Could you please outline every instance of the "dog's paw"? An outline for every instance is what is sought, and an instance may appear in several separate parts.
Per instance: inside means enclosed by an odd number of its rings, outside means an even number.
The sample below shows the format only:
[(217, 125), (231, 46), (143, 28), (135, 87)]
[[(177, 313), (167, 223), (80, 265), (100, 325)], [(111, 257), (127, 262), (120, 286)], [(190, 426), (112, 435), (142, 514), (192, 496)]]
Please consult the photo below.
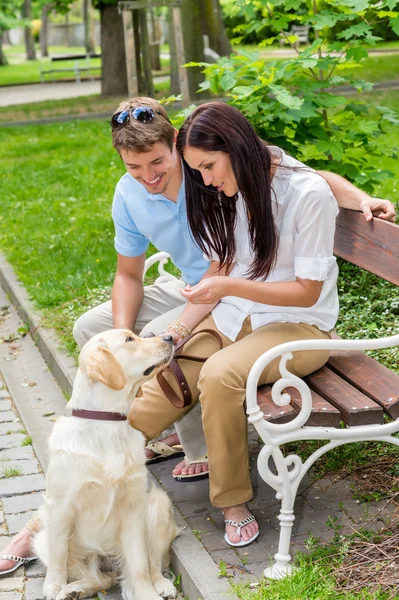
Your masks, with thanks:
[(72, 590), (68, 592), (67, 588), (63, 588), (60, 592), (57, 597), (56, 600), (78, 600), (81, 596), (81, 592)]
[(61, 584), (48, 581), (45, 580), (43, 587), (43, 594), (46, 599), (47, 600), (56, 600), (56, 599), (63, 587), (63, 585)]
[(171, 580), (164, 577), (160, 577), (157, 581), (154, 581), (154, 587), (158, 594), (164, 598), (176, 598), (177, 594), (177, 591)]

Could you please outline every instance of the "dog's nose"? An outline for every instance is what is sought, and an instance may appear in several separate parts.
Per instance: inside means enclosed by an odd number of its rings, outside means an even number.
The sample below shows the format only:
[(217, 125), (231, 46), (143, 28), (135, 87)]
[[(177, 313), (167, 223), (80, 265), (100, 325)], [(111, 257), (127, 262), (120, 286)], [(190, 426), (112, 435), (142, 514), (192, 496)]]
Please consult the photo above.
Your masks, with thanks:
[(162, 339), (167, 342), (173, 344), (173, 337), (170, 335), (165, 335), (161, 337), (163, 338)]

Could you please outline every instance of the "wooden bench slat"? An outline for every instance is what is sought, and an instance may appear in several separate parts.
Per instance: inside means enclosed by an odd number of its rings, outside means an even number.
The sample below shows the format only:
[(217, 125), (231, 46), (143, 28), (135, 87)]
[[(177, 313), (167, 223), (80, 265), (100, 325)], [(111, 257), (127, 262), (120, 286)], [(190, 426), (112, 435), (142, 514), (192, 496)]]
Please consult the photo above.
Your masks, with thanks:
[[(279, 407), (273, 401), (271, 395), (271, 387), (267, 385), (258, 388), (258, 404), (265, 415), (265, 419), (273, 423), (284, 423), (290, 421), (298, 415), (302, 405), (301, 398), (299, 392), (294, 388), (291, 387), (284, 390), (291, 395), (291, 402), (288, 406)], [(308, 426), (338, 427), (341, 420), (340, 412), (333, 406), (315, 392), (311, 390), (312, 398), (312, 412), (306, 424)]]
[[(305, 425), (310, 426), (333, 427), (338, 427), (341, 420), (340, 411), (314, 391), (311, 389), (312, 399), (312, 412), (308, 420)], [(302, 406), (302, 402), (300, 394), (295, 388), (290, 387), (285, 390), (291, 397), (291, 403), (295, 410), (299, 412)]]
[(379, 219), (375, 219), (365, 227), (363, 214), (341, 208), (337, 221), (334, 249), (334, 254), (366, 270), (375, 274), (392, 283), (399, 285), (399, 244), (396, 225)]
[(399, 418), (399, 376), (372, 358), (361, 352), (355, 352), (340, 352), (339, 355), (332, 355), (327, 364), (333, 371), (380, 405), (389, 416), (393, 419)]
[(305, 378), (310, 388), (314, 390), (339, 410), (341, 414), (341, 418), (347, 426), (356, 426), (383, 423), (383, 410), (379, 405), (325, 366)]
[(265, 420), (274, 423), (285, 423), (294, 419), (297, 415), (296, 410), (290, 405), (279, 407), (273, 401), (271, 397), (271, 388), (269, 385), (265, 385), (258, 388), (257, 398), (258, 404), (265, 416)]

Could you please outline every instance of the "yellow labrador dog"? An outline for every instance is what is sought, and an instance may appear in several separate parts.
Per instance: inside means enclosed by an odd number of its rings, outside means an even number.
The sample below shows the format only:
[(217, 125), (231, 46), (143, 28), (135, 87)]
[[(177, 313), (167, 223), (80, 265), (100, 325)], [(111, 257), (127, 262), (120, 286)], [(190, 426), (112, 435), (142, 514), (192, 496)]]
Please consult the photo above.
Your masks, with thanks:
[(171, 336), (140, 338), (128, 330), (114, 329), (94, 336), (82, 349), (79, 359), (79, 366), (70, 403), (73, 416), (63, 417), (55, 424), (50, 440), (51, 457), (46, 479), (45, 504), (41, 510), (43, 529), (36, 537), (34, 543), (37, 554), (48, 568), (43, 591), (47, 600), (78, 599), (93, 596), (100, 590), (109, 588), (116, 580), (115, 573), (102, 571), (100, 567), (104, 557), (118, 559), (121, 575), (122, 596), (126, 600), (158, 600), (162, 597), (176, 597), (176, 591), (171, 581), (162, 576), (162, 571), (168, 566), (170, 546), (178, 531), (172, 515), (171, 503), (164, 491), (148, 485), (144, 449), (145, 441), (143, 435), (128, 424), (126, 417), (133, 397), (143, 383), (168, 364), (173, 354), (173, 344)]

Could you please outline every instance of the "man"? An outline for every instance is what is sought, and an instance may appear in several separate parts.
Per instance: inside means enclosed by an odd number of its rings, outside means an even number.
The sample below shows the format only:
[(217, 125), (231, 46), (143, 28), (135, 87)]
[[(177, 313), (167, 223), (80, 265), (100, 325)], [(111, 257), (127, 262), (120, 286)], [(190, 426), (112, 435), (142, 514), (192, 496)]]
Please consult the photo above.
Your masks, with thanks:
[[(95, 334), (110, 328), (131, 328), (137, 333), (161, 333), (168, 329), (176, 342), (188, 333), (179, 324), (178, 318), (188, 303), (179, 291), (187, 284), (196, 284), (201, 278), (212, 275), (208, 263), (192, 240), (187, 219), (182, 164), (175, 147), (176, 132), (169, 120), (165, 109), (151, 98), (137, 98), (121, 103), (111, 120), (113, 144), (128, 170), (116, 186), (112, 212), (116, 231), (115, 245), (118, 255), (118, 263), (111, 300), (89, 311), (80, 317), (74, 327), (74, 337), (80, 347)], [(188, 478), (202, 476), (207, 473), (206, 446), (202, 430), (200, 410), (196, 408), (180, 422), (176, 424), (176, 430), (186, 453), (186, 459), (172, 470), (175, 477)], [(374, 214), (378, 217), (393, 221), (395, 209), (389, 201), (372, 198), (339, 176), (322, 171), (322, 176), (328, 181), (341, 207), (363, 211), (366, 219), (371, 220)], [(158, 249), (169, 253), (173, 262), (182, 274), (182, 281), (162, 283), (143, 287), (143, 274), (146, 252), (150, 242)], [(23, 558), (29, 556), (31, 533), (37, 526), (37, 522), (22, 530), (3, 551), (4, 555)], [(0, 558), (0, 573), (17, 568), (18, 563), (10, 558)], [(178, 441), (174, 435), (164, 439), (163, 451)], [(198, 315), (201, 310), (209, 312), (208, 304), (190, 307)]]

